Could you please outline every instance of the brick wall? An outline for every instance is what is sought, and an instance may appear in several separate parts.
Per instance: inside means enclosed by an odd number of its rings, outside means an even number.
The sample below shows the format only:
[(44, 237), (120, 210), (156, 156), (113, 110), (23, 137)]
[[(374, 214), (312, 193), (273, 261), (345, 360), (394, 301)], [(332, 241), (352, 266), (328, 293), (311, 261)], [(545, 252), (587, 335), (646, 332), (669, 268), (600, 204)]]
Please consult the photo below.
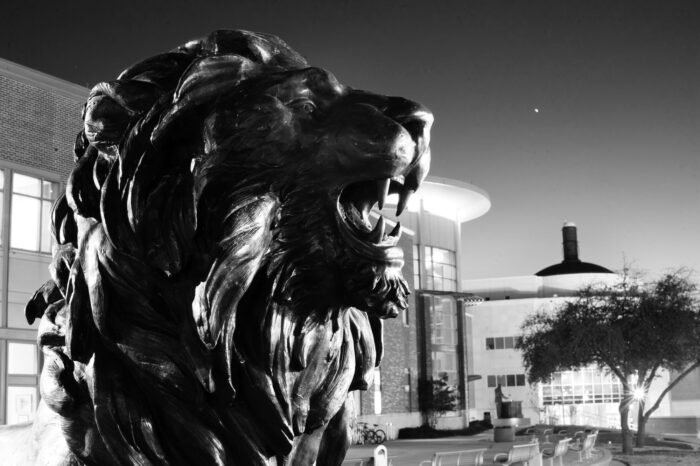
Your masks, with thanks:
[(0, 161), (9, 161), (20, 165), (48, 171), (59, 175), (60, 181), (65, 182), (74, 162), (72, 150), (76, 135), (82, 126), (81, 112), (84, 101), (68, 97), (0, 75)]
[[(412, 242), (409, 236), (405, 235), (398, 244), (403, 248), (405, 264), (403, 268), (403, 275), (409, 285), (412, 294), (409, 298), (408, 325), (404, 324), (404, 316), (400, 315), (393, 319), (384, 319), (384, 358), (380, 364), (382, 396), (382, 414), (418, 412), (417, 382), (418, 378), (416, 335), (416, 298), (413, 288), (413, 275)], [(363, 415), (374, 414), (374, 387), (370, 387), (369, 391), (361, 392), (361, 411)], [(405, 391), (408, 385), (409, 391)]]

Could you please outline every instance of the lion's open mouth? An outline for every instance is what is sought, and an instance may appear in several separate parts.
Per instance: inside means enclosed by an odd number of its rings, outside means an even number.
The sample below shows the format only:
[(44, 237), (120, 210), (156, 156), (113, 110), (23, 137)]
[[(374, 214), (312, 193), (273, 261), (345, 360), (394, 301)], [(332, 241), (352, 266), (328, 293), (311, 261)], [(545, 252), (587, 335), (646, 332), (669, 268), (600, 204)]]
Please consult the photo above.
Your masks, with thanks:
[(389, 232), (384, 218), (380, 212), (377, 219), (373, 226), (370, 213), (376, 204), (381, 209), (386, 201), (387, 195), (398, 194), (399, 198), (396, 215), (398, 217), (405, 206), (410, 192), (404, 188), (402, 178), (397, 178), (357, 182), (349, 185), (343, 189), (338, 201), (338, 209), (340, 229), (344, 237), (357, 252), (372, 259), (390, 262), (399, 261), (403, 264), (403, 255), (401, 249), (397, 247), (401, 234), (401, 226), (399, 221)]

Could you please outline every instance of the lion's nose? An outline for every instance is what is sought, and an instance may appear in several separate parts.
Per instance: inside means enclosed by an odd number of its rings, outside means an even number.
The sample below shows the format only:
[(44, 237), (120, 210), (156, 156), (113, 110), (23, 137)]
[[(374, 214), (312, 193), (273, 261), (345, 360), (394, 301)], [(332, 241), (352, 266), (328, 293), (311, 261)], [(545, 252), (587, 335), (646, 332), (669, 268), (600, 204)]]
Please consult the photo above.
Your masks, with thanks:
[(398, 97), (390, 97), (388, 103), (385, 114), (403, 126), (409, 133), (415, 143), (415, 152), (413, 159), (406, 172), (405, 179), (405, 187), (412, 191), (416, 190), (427, 174), (430, 166), (430, 131), (434, 120), (432, 112), (425, 107), (415, 102)]
[(400, 97), (389, 97), (385, 114), (399, 123), (409, 131), (417, 146), (417, 152), (416, 156), (420, 156), (420, 153), (427, 149), (430, 141), (430, 130), (434, 120), (432, 112), (420, 104)]

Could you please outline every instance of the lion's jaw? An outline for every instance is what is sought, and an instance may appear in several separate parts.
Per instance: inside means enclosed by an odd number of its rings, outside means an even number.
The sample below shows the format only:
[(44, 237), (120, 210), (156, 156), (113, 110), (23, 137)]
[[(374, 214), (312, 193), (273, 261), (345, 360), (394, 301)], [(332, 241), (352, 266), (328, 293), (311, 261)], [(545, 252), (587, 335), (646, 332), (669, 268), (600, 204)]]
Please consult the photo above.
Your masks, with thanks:
[[(346, 135), (341, 128), (337, 131), (339, 162), (349, 173), (335, 199), (335, 220), (345, 251), (339, 261), (346, 277), (352, 277), (352, 281), (346, 282), (346, 289), (354, 305), (360, 309), (383, 318), (392, 317), (407, 309), (408, 287), (402, 277), (401, 270), (404, 263), (403, 251), (398, 245), (401, 234), (400, 222), (390, 229), (381, 213), (389, 195), (397, 195), (396, 217), (400, 217), (413, 193), (417, 190), (427, 173), (430, 164), (429, 133), (433, 118), (429, 111), (415, 103), (404, 99), (382, 97), (362, 92), (351, 91), (345, 99), (351, 102), (347, 113), (341, 124), (350, 130)], [(358, 128), (367, 128), (367, 133), (355, 134)], [(359, 140), (369, 141), (363, 144)]]

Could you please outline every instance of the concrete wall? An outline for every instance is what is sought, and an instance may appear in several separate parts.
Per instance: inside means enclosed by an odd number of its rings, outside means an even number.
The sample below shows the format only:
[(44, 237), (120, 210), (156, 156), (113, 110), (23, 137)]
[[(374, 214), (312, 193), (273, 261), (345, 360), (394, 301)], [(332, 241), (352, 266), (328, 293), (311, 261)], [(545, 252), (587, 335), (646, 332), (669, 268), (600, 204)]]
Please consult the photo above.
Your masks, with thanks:
[(700, 435), (700, 418), (696, 416), (662, 416), (660, 417), (654, 417), (650, 418), (647, 424), (647, 432), (651, 434), (673, 434), (696, 435)]

